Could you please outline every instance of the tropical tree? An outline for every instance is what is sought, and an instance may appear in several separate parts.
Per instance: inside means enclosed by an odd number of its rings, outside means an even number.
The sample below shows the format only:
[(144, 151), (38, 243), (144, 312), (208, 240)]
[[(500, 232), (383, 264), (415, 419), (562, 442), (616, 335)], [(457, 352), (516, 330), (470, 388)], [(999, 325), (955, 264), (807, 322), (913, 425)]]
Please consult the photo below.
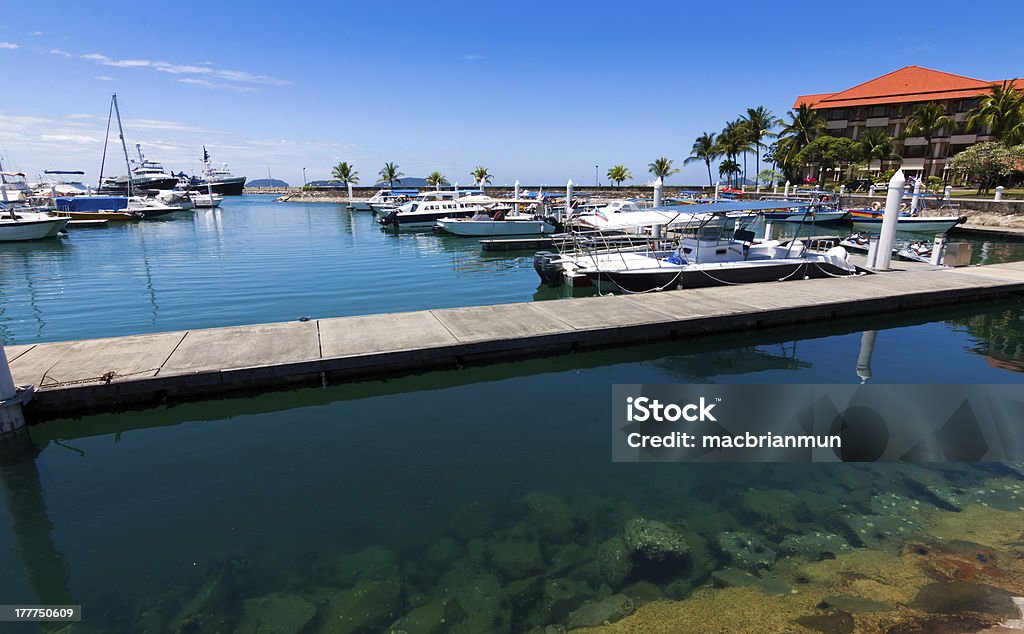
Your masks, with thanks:
[(622, 165), (615, 165), (607, 170), (607, 177), (609, 181), (614, 182), (617, 187), (624, 181), (634, 178), (629, 169)]
[(998, 140), (1005, 140), (1011, 143), (1024, 141), (1024, 95), (1014, 87), (1014, 82), (1004, 81), (993, 86), (989, 95), (982, 96), (976, 108), (969, 112), (966, 123), (968, 130), (976, 130), (984, 125)]
[(1024, 157), (1024, 146), (1009, 148), (1003, 143), (996, 141), (990, 141), (974, 145), (954, 155), (949, 162), (949, 169), (954, 172), (960, 173), (969, 180), (978, 183), (978, 194), (986, 193), (1002, 177), (1009, 176)]
[(863, 156), (869, 162), (873, 160), (883, 161), (892, 157), (894, 152), (894, 141), (892, 137), (883, 130), (875, 128), (866, 130), (861, 136), (859, 142)]
[(760, 167), (761, 149), (766, 146), (762, 141), (778, 136), (772, 131), (777, 127), (782, 124), (782, 120), (776, 117), (764, 105), (756, 108), (747, 108), (747, 114), (744, 118), (749, 139), (753, 143), (756, 155), (756, 185), (760, 186)]
[(795, 178), (797, 155), (814, 140), (824, 133), (825, 123), (818, 111), (803, 103), (796, 109), (787, 113), (790, 121), (784, 124), (779, 136), (778, 150), (775, 154), (777, 164), (781, 165), (788, 176)]
[(653, 162), (649, 164), (649, 172), (657, 178), (661, 178), (663, 181), (673, 174), (679, 173), (680, 169), (673, 169), (673, 160), (664, 157), (660, 157)]
[(395, 182), (400, 183), (404, 174), (400, 172), (398, 166), (392, 162), (387, 162), (379, 173), (382, 182), (387, 181), (390, 187), (394, 187)]
[(447, 183), (447, 178), (438, 171), (434, 171), (425, 178), (426, 182), (428, 185), (437, 187), (443, 184)]
[(481, 187), (491, 182), (493, 178), (486, 167), (478, 166), (470, 174), (474, 179), (474, 181)]
[(739, 158), (740, 154), (745, 154), (753, 148), (745, 122), (741, 118), (734, 121), (728, 122), (719, 136), (717, 142), (719, 155), (737, 161)]
[(725, 176), (727, 179), (727, 183), (729, 186), (733, 186), (733, 177), (738, 176), (741, 172), (741, 168), (737, 161), (730, 158), (727, 158), (720, 162), (718, 169), (720, 176)]
[(684, 160), (684, 166), (699, 161), (705, 162), (707, 168), (709, 180), (709, 186), (713, 188), (714, 184), (711, 169), (711, 162), (720, 156), (715, 133), (711, 133), (705, 132), (696, 139), (693, 144), (690, 156)]
[(951, 131), (956, 128), (956, 122), (950, 117), (945, 115), (945, 106), (938, 102), (928, 102), (917, 107), (911, 112), (906, 121), (905, 136), (919, 136), (924, 137), (926, 145), (925, 152), (926, 163), (932, 163), (932, 137), (944, 129)]
[(820, 136), (802, 149), (796, 158), (802, 164), (817, 164), (823, 172), (828, 169), (837, 167), (841, 169), (843, 165), (859, 161), (863, 155), (860, 144), (846, 137)]
[(331, 172), (333, 179), (340, 181), (346, 186), (350, 183), (357, 184), (359, 180), (357, 171), (355, 171), (354, 166), (346, 162), (340, 162), (332, 168)]

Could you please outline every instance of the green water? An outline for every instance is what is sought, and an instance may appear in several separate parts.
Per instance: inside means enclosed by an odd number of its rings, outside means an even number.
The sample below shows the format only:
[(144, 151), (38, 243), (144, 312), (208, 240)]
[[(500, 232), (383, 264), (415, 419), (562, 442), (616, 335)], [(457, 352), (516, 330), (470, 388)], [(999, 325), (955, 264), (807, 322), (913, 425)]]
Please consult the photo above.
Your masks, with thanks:
[[(609, 433), (611, 384), (648, 382), (847, 383), (860, 381), (855, 371), (864, 328), (878, 329), (870, 381), (880, 383), (1019, 383), (1024, 381), (1024, 304), (1014, 301), (801, 328), (628, 348), (374, 382), (231, 399), (55, 422), (30, 429), (34, 446), (0, 469), (6, 504), (0, 516), (0, 558), (6, 603), (82, 603), (85, 631), (210, 631), (232, 631), (254, 607), (251, 599), (282, 591), (318, 608), (316, 619), (326, 619), (359, 588), (400, 589), (375, 632), (420, 606), (455, 597), (465, 614), (452, 631), (523, 631), (545, 622), (561, 622), (581, 601), (649, 581), (670, 598), (683, 598), (730, 561), (714, 544), (723, 531), (750, 530), (774, 550), (789, 532), (834, 531), (857, 548), (890, 548), (894, 542), (859, 544), (837, 518), (854, 511), (870, 514), (877, 495), (893, 493), (934, 505), (913, 483), (947, 480), (966, 490), (1003, 471), (999, 466), (611, 464)], [(619, 536), (633, 515), (666, 522), (685, 521), (691, 551), (686, 562), (638, 564), (615, 588), (598, 571), (599, 545)], [(516, 604), (519, 575), (567, 583), (574, 595), (553, 611), (539, 598)], [(751, 511), (752, 497), (792, 494), (815, 503), (801, 506), (794, 526), (764, 519)], [(343, 631), (314, 620), (307, 631)], [(525, 544), (531, 554), (505, 552)]]

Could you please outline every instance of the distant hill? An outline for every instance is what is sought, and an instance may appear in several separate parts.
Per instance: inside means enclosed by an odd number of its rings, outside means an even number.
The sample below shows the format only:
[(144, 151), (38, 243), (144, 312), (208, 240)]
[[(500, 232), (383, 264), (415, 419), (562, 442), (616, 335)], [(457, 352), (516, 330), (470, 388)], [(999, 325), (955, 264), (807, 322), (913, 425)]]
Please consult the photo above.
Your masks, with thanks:
[(287, 182), (277, 179), (257, 179), (255, 180), (251, 180), (246, 183), (246, 187), (253, 188), (264, 188), (271, 187), (278, 188), (289, 187)]
[[(395, 186), (397, 187), (410, 188), (427, 187), (428, 184), (425, 178), (403, 177), (400, 181), (396, 181)], [(383, 187), (388, 186), (388, 183), (385, 181), (376, 183), (376, 186)]]

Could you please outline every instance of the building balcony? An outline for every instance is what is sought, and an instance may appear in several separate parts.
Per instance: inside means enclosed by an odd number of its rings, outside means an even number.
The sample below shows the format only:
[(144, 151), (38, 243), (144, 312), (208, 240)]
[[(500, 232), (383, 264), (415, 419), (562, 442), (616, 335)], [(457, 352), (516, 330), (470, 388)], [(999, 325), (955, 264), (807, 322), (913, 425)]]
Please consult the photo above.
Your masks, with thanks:
[(978, 134), (955, 134), (951, 136), (949, 141), (951, 145), (972, 144), (977, 142)]
[(867, 127), (884, 127), (888, 126), (889, 122), (889, 117), (871, 117), (866, 120)]
[(848, 127), (846, 119), (840, 120), (828, 121), (826, 125), (827, 130), (831, 130), (844, 129)]

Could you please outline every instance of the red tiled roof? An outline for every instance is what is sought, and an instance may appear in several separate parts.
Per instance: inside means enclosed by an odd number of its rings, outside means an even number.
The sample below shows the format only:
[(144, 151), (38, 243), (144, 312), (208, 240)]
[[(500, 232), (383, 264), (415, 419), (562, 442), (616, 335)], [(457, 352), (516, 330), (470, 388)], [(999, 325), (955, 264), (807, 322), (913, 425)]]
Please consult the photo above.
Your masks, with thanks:
[(919, 102), (977, 96), (988, 93), (994, 83), (916, 66), (908, 66), (840, 92), (799, 96), (794, 104), (794, 109), (803, 103), (819, 109), (894, 103)]

